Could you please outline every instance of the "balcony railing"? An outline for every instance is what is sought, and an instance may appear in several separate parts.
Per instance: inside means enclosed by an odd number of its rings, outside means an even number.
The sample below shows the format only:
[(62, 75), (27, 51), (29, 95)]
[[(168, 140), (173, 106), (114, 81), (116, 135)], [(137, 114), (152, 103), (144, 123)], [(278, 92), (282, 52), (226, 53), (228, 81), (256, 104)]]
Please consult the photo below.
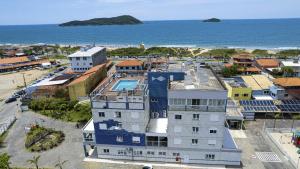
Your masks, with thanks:
[(145, 141), (147, 142), (147, 146), (162, 147), (167, 147), (167, 141)]
[(176, 111), (199, 111), (210, 112), (214, 112), (225, 111), (226, 110), (226, 106), (215, 106), (199, 105), (169, 105), (169, 109), (167, 110)]

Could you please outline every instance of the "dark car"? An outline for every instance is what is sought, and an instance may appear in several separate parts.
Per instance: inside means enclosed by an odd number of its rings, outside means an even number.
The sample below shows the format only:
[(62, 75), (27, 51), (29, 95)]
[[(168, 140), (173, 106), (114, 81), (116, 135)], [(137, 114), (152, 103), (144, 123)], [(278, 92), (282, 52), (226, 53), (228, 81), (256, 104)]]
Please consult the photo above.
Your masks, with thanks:
[(18, 99), (15, 97), (11, 97), (9, 98), (4, 102), (6, 103), (10, 103), (16, 101)]

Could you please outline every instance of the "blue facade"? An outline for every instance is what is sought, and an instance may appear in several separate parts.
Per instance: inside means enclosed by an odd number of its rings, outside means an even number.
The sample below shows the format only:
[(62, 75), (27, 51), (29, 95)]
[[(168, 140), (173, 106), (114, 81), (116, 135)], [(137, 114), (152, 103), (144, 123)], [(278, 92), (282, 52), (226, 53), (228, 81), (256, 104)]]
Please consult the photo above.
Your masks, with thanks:
[[(118, 145), (137, 146), (145, 146), (145, 134), (130, 132), (127, 131), (123, 129), (114, 129), (120, 122), (112, 120), (108, 120), (106, 121), (98, 122), (94, 123), (94, 127), (96, 143), (99, 144), (105, 144)], [(105, 123), (107, 126), (107, 130), (103, 130), (99, 128), (99, 124), (102, 124), (100, 123)], [(140, 143), (133, 143), (132, 138), (135, 137), (140, 137)], [(119, 136), (123, 137), (123, 141), (121, 142), (117, 142), (117, 137)]]
[(164, 117), (164, 112), (168, 111), (167, 110), (168, 102), (168, 87), (171, 75), (173, 77), (173, 81), (177, 81), (184, 80), (184, 77), (185, 73), (183, 72), (148, 72), (148, 81), (149, 97), (150, 113), (153, 112), (157, 112), (159, 116), (160, 117)]

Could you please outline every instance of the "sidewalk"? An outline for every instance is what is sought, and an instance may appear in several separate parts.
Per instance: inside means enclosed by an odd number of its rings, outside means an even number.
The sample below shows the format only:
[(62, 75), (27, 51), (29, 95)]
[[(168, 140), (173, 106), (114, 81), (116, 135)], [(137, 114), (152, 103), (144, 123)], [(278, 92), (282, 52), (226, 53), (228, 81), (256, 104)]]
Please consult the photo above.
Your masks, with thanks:
[(138, 166), (142, 166), (148, 164), (150, 164), (155, 167), (160, 167), (165, 168), (163, 167), (169, 168), (173, 168), (198, 169), (225, 169), (225, 166), (215, 165), (192, 165), (184, 164), (166, 163), (151, 162), (135, 161), (129, 161), (117, 160), (99, 159), (90, 158), (86, 158), (82, 161), (87, 162), (105, 163), (111, 164), (128, 165)]

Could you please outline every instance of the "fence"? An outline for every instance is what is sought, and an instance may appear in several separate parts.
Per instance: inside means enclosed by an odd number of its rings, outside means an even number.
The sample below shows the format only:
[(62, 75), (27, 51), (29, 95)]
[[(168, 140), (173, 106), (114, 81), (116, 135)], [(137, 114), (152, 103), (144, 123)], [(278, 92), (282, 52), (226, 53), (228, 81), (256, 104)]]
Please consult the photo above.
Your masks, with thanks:
[(15, 116), (8, 118), (4, 123), (0, 124), (0, 135), (1, 135), (6, 131), (8, 130), (11, 125), (15, 122), (16, 118)]

